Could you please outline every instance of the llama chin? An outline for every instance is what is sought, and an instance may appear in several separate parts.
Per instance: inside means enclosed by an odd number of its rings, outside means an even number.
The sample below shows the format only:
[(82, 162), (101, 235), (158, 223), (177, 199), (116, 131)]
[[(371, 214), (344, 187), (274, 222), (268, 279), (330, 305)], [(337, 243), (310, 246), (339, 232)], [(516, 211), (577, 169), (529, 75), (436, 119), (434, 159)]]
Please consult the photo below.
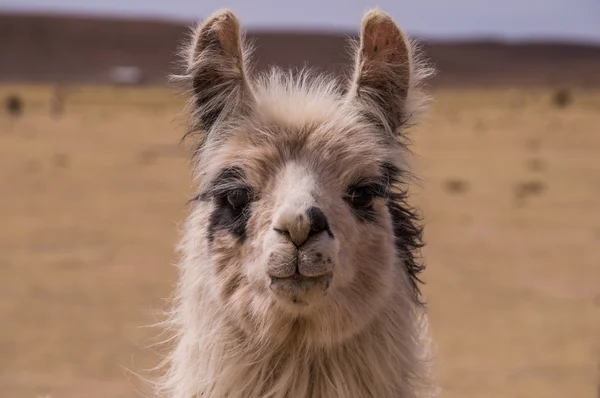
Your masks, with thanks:
[(174, 334), (174, 347), (164, 364), (167, 371), (158, 384), (157, 396), (173, 398), (207, 397), (214, 398), (348, 398), (352, 397), (411, 398), (433, 396), (427, 321), (418, 286), (422, 267), (418, 262), (422, 231), (418, 211), (407, 203), (409, 176), (405, 131), (424, 101), (419, 84), (431, 73), (418, 59), (414, 46), (386, 13), (374, 9), (363, 17), (360, 40), (356, 45), (354, 77), (347, 87), (333, 78), (307, 72), (291, 73), (276, 69), (252, 79), (246, 71), (249, 57), (237, 18), (229, 11), (218, 12), (197, 27), (184, 53), (185, 73), (173, 78), (189, 90), (190, 139), (194, 140), (194, 180), (197, 191), (180, 241), (180, 277), (169, 325)]

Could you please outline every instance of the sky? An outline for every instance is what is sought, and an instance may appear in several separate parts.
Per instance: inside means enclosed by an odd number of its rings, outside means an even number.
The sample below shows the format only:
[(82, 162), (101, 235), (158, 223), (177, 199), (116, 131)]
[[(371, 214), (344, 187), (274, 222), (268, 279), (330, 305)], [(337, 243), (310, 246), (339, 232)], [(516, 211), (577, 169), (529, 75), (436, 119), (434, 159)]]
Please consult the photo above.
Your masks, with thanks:
[(147, 17), (190, 21), (202, 18), (221, 8), (230, 8), (236, 13), (246, 28), (272, 28), (338, 30), (350, 31), (357, 30), (363, 13), (370, 8), (377, 5), (383, 10), (391, 14), (402, 27), (412, 34), (427, 38), (446, 39), (478, 37), (494, 38), (504, 40), (541, 39), (554, 39), (600, 43), (600, 0), (394, 0), (381, 0), (374, 2), (359, 0), (206, 0), (0, 0), (0, 10), (113, 15), (127, 17)]

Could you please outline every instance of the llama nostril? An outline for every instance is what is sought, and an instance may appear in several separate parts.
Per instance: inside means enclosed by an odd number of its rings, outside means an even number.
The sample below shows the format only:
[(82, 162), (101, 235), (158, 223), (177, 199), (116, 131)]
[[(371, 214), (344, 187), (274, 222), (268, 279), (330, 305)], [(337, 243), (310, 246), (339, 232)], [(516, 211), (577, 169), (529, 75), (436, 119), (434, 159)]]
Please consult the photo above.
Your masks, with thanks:
[(310, 225), (311, 229), (309, 235), (317, 234), (324, 231), (328, 231), (329, 227), (327, 218), (323, 212), (318, 208), (313, 206), (308, 209), (307, 215), (310, 221)]
[(292, 242), (297, 248), (301, 247), (306, 241), (310, 235), (310, 230), (307, 234), (302, 231), (297, 229), (291, 229), (291, 230), (274, 227), (273, 230), (284, 237), (288, 240)]
[(290, 234), (289, 231), (275, 227), (273, 227), (273, 230), (289, 239), (290, 238)]

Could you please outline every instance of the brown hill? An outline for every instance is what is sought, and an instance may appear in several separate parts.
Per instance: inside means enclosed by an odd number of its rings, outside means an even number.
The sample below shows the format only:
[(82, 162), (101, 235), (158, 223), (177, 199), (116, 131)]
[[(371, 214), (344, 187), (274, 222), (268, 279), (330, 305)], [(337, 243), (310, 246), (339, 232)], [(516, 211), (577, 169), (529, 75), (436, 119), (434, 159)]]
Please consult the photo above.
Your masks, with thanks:
[[(176, 49), (185, 37), (187, 29), (182, 23), (160, 21), (17, 14), (0, 14), (0, 82), (46, 82), (101, 83), (109, 82), (109, 70), (115, 66), (138, 66), (142, 71), (146, 83), (163, 83), (167, 75), (175, 71)], [(424, 42), (423, 49), (440, 72), (434, 82), (438, 84), (513, 84), (600, 85), (600, 46), (551, 43), (527, 43), (511, 44), (489, 41), (468, 42)], [(347, 39), (353, 33), (343, 34), (311, 32), (263, 32), (255, 31), (248, 34), (257, 47), (256, 55), (257, 69), (263, 69), (269, 65), (292, 67), (312, 66), (322, 70), (338, 73), (349, 63)]]

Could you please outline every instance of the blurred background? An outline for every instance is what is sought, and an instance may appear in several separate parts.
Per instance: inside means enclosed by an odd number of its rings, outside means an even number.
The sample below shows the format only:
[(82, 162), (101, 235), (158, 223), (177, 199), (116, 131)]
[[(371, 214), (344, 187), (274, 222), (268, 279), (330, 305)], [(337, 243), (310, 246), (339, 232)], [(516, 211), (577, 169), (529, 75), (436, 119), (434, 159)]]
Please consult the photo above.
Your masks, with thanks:
[[(93, 3), (76, 0), (0, 0), (0, 343), (0, 398), (138, 397), (149, 393), (144, 381), (160, 358), (160, 329), (149, 327), (160, 319), (176, 279), (174, 248), (191, 190), (186, 148), (178, 143), (184, 132), (181, 96), (167, 84), (166, 75), (176, 71), (176, 51), (191, 24), (218, 9), (229, 6), (237, 13), (257, 48), (255, 58), (258, 71), (273, 65), (296, 68), (307, 65), (334, 74), (345, 74), (350, 66), (346, 38), (356, 36), (363, 12), (377, 4), (356, 0), (316, 1), (114, 0)], [(436, 371), (444, 397), (600, 398), (600, 4), (597, 0), (391, 1), (378, 2), (414, 37), (420, 39), (425, 54), (439, 72), (426, 89), (433, 95), (429, 117), (411, 132), (416, 173), (421, 177), (411, 199), (425, 214), (425, 291), (437, 353)]]

